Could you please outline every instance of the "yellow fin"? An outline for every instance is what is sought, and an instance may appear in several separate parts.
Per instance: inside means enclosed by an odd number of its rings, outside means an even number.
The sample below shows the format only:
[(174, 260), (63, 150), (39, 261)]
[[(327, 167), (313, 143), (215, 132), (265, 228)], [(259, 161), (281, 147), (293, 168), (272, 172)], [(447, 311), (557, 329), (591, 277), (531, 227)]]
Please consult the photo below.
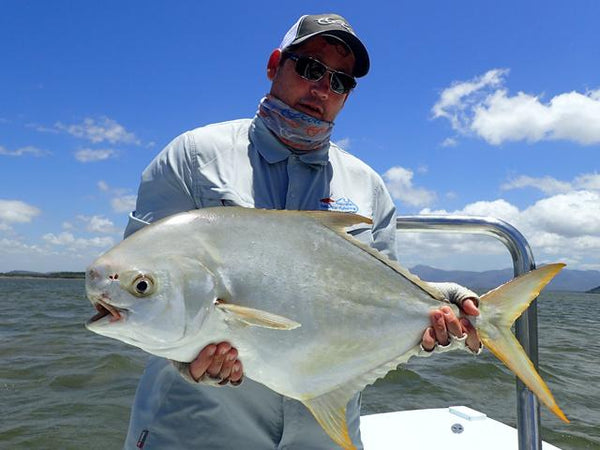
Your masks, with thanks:
[(541, 291), (566, 264), (560, 263), (556, 263), (544, 266), (517, 277), (512, 280), (485, 294), (481, 298), (482, 307), (490, 309), (493, 305), (494, 310), (501, 310), (501, 314), (504, 325), (510, 326), (525, 310), (534, 299), (538, 296)]
[(475, 322), (475, 326), (484, 345), (499, 359), (516, 374), (527, 387), (555, 414), (562, 420), (568, 423), (569, 421), (557, 404), (547, 385), (538, 373), (522, 347), (510, 330), (511, 325), (536, 297), (539, 293), (565, 265), (560, 263), (545, 266), (522, 275), (480, 297), (480, 315)]
[(281, 316), (257, 309), (237, 305), (218, 301), (215, 306), (215, 307), (223, 312), (231, 318), (247, 325), (273, 329), (286, 330), (291, 330), (300, 327), (301, 324), (285, 317)]
[(342, 390), (339, 389), (308, 400), (303, 400), (304, 405), (309, 409), (317, 421), (332, 440), (346, 450), (355, 450), (356, 448), (353, 444), (349, 435), (346, 420), (346, 406), (351, 397)]

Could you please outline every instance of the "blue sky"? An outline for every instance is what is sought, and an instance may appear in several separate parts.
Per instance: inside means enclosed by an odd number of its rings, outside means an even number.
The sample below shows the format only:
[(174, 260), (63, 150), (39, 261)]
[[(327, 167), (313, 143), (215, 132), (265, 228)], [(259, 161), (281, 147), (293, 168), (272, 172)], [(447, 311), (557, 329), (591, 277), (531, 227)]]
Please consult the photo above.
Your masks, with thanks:
[[(134, 200), (141, 172), (159, 150), (181, 132), (212, 122), (252, 116), (269, 86), (265, 68), (268, 56), (300, 14), (334, 11), (346, 16), (368, 48), (372, 59), (371, 73), (361, 80), (337, 120), (333, 138), (382, 174), (402, 214), (453, 213), (497, 216), (517, 226), (529, 240), (538, 263), (562, 260), (577, 269), (600, 269), (600, 51), (597, 22), (600, 6), (597, 1), (502, 1), (293, 2), (107, 1), (7, 1), (1, 2), (0, 29), (0, 270), (82, 270), (100, 253), (119, 241)], [(407, 267), (421, 262), (443, 268), (478, 269), (508, 267), (511, 259), (499, 243), (462, 237), (402, 234), (400, 259)]]

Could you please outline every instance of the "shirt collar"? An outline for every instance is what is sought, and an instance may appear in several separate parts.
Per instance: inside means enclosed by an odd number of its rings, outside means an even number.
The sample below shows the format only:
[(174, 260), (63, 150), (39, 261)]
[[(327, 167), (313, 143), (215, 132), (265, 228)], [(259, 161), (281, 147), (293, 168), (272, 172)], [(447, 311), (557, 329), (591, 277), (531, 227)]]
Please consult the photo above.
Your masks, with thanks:
[(250, 140), (255, 146), (257, 150), (266, 161), (271, 164), (277, 163), (285, 160), (292, 155), (296, 155), (301, 161), (308, 165), (323, 166), (328, 164), (329, 160), (329, 145), (320, 149), (306, 152), (298, 153), (293, 152), (290, 148), (278, 140), (274, 134), (267, 128), (263, 121), (259, 116), (255, 116), (250, 129)]

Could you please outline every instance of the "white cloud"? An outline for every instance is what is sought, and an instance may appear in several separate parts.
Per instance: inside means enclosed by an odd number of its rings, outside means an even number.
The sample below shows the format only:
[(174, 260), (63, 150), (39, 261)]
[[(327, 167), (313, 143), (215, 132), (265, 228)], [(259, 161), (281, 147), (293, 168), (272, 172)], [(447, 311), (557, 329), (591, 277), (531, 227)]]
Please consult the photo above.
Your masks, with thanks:
[(469, 121), (467, 115), (470, 107), (478, 101), (480, 101), (480, 93), (486, 89), (496, 87), (502, 85), (504, 77), (508, 73), (508, 69), (493, 69), (483, 75), (466, 82), (454, 82), (452, 86), (443, 90), (437, 103), (433, 106), (432, 110), (434, 118), (443, 117), (449, 119), (454, 129), (461, 131), (466, 128), (465, 123)]
[(432, 108), (434, 118), (442, 117), (449, 120), (453, 129), (464, 135), (469, 134), (476, 134), (494, 146), (510, 141), (521, 141), (536, 142), (546, 140), (568, 140), (584, 145), (600, 144), (600, 89), (583, 93), (573, 91), (556, 95), (547, 102), (542, 102), (539, 96), (519, 92), (512, 97), (504, 86), (507, 70), (495, 69), (471, 81), (457, 82), (443, 91), (438, 101)]
[(389, 191), (393, 198), (411, 206), (423, 206), (428, 205), (434, 202), (436, 198), (436, 194), (432, 191), (413, 186), (412, 178), (414, 174), (411, 170), (399, 166), (391, 168), (383, 174), (383, 178)]
[(97, 183), (98, 188), (103, 192), (108, 192), (109, 190), (109, 185), (104, 181), (102, 180)]
[(118, 232), (113, 223), (110, 219), (98, 215), (90, 216), (81, 215), (76, 218), (82, 221), (86, 224), (86, 230), (90, 232), (97, 233), (105, 233), (109, 234)]
[[(522, 210), (503, 199), (491, 201), (478, 201), (454, 211), (423, 209), (419, 214), (489, 216), (501, 219), (516, 227), (527, 238), (537, 262), (565, 261), (572, 264), (577, 268), (585, 267), (600, 269), (600, 192), (575, 190), (545, 198)], [(431, 258), (434, 254), (441, 258), (448, 254), (467, 254), (476, 257), (506, 253), (501, 247), (489, 247), (477, 238), (460, 235), (443, 235), (437, 234), (433, 237), (421, 236), (412, 239), (418, 246), (417, 250), (407, 254), (418, 261), (422, 258)], [(446, 263), (451, 264), (453, 259), (449, 258)]]
[(106, 141), (113, 144), (118, 143), (133, 144), (140, 145), (141, 141), (136, 137), (134, 133), (128, 131), (121, 125), (114, 120), (106, 117), (101, 117), (97, 119), (91, 118), (85, 118), (81, 124), (77, 124), (67, 125), (57, 121), (55, 128), (59, 130), (64, 131), (76, 137), (86, 139), (94, 143), (98, 143)]
[(460, 215), (492, 217), (499, 218), (508, 222), (513, 222), (519, 219), (519, 209), (503, 199), (499, 199), (492, 201), (479, 201), (466, 205), (463, 209), (450, 212), (444, 209), (438, 210), (433, 210), (426, 208), (420, 211), (420, 214), (429, 214), (444, 215), (449, 214)]
[(539, 177), (532, 177), (524, 175), (516, 177), (501, 185), (502, 190), (520, 189), (529, 187), (537, 189), (547, 194), (554, 194), (567, 193), (576, 190), (600, 191), (600, 174), (596, 173), (578, 175), (572, 182), (562, 181), (549, 176)]
[(42, 238), (46, 243), (57, 246), (68, 247), (73, 250), (82, 249), (97, 248), (106, 249), (112, 247), (116, 241), (111, 237), (103, 237), (81, 238), (75, 237), (71, 232), (63, 232), (57, 235), (50, 233), (45, 234)]
[(47, 126), (35, 123), (26, 123), (25, 126), (39, 132), (57, 134), (61, 131), (53, 127), (49, 127)]
[(600, 191), (600, 174), (596, 173), (589, 174), (584, 174), (575, 178), (572, 184), (581, 189), (593, 190)]
[(13, 270), (28, 270), (44, 272), (69, 270), (70, 271), (83, 271), (94, 259), (114, 245), (114, 241), (109, 237), (84, 239), (73, 236), (48, 234), (42, 239), (40, 244), (27, 244), (20, 237), (0, 238), (0, 272), (7, 272)]
[(113, 198), (111, 201), (111, 205), (114, 212), (121, 213), (128, 213), (135, 210), (137, 197), (136, 195), (125, 195)]
[(0, 224), (21, 223), (26, 223), (30, 222), (42, 212), (37, 208), (24, 202), (17, 200), (8, 200), (0, 199)]
[(458, 143), (458, 141), (454, 138), (446, 138), (441, 144), (442, 147), (455, 147)]
[(128, 213), (131, 211), (135, 210), (137, 196), (129, 193), (129, 190), (120, 188), (114, 188), (101, 179), (97, 184), (99, 190), (111, 195), (111, 206), (114, 212), (119, 213)]
[(58, 235), (52, 233), (48, 233), (43, 236), (43, 240), (50, 244), (55, 245), (69, 245), (75, 242), (75, 238), (73, 234), (69, 232), (63, 232)]
[(19, 148), (15, 150), (9, 150), (2, 146), (0, 146), (0, 155), (2, 156), (19, 157), (29, 155), (36, 157), (40, 157), (45, 156), (50, 154), (50, 152), (43, 150), (37, 148), (33, 146), (28, 146)]
[(95, 162), (105, 160), (116, 156), (116, 151), (109, 149), (81, 149), (75, 153), (75, 158), (79, 161), (84, 163), (91, 162)]
[(529, 187), (535, 188), (547, 194), (551, 194), (569, 192), (572, 188), (571, 183), (561, 181), (549, 176), (541, 177), (519, 176), (501, 185), (501, 190), (506, 190), (519, 189)]
[(541, 230), (567, 238), (589, 236), (600, 236), (600, 193), (588, 191), (575, 191), (562, 194), (540, 200), (523, 212), (523, 219), (529, 228)]

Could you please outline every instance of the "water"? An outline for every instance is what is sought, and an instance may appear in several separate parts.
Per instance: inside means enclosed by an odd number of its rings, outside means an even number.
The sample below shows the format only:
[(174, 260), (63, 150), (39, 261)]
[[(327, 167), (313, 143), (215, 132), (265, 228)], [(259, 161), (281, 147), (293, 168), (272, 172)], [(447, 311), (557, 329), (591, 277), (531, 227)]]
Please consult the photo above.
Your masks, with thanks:
[[(85, 298), (82, 280), (0, 279), (0, 306), (2, 313), (0, 327), (0, 449), (120, 449), (126, 432), (130, 407), (137, 383), (147, 357), (142, 351), (113, 340), (86, 331), (82, 323), (95, 312)], [(564, 424), (542, 408), (542, 438), (564, 449), (600, 449), (600, 318), (600, 295), (550, 292), (542, 294), (539, 305), (541, 373), (572, 424)], [(517, 423), (514, 377), (487, 352), (478, 358), (460, 353), (415, 360), (366, 389), (363, 399), (363, 413), (385, 412), (394, 410), (441, 407), (462, 404), (487, 413), (491, 417), (513, 426)]]

